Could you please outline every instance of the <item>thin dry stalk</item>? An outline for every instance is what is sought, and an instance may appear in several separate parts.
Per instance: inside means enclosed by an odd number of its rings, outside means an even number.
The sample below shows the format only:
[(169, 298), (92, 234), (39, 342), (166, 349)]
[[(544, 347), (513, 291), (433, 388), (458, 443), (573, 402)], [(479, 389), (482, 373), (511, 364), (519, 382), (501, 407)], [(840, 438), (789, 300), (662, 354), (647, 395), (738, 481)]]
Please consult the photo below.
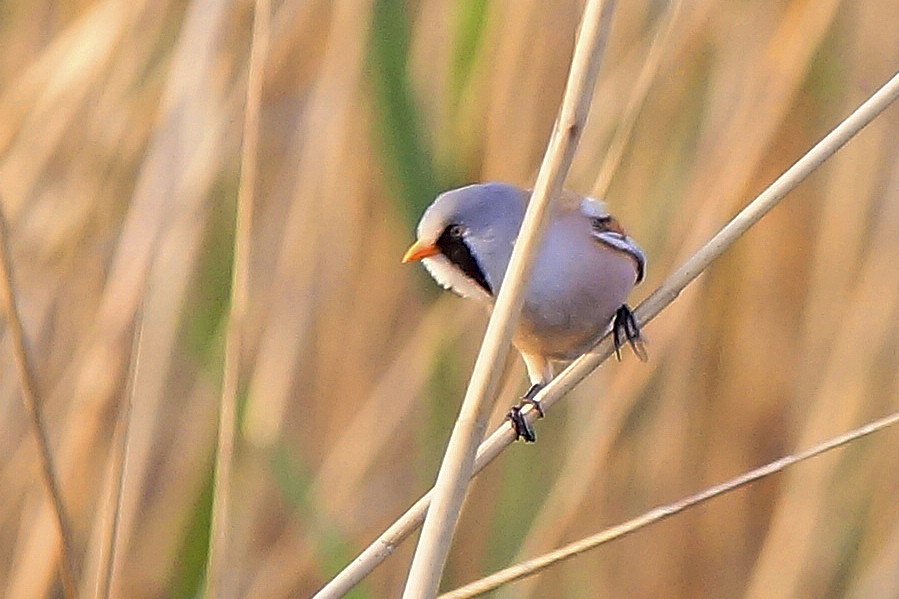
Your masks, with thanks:
[[(635, 314), (641, 325), (645, 325), (675, 300), (684, 289), (803, 180), (899, 97), (899, 73), (897, 73), (866, 101), (760, 194), (676, 271), (636, 309)], [(316, 599), (335, 598), (343, 595), (393, 552), (395, 548), (420, 525), (428, 508), (432, 492), (428, 492), (351, 563), (315, 595)], [(590, 352), (575, 360), (543, 389), (536, 397), (545, 410), (558, 401), (613, 353), (612, 342), (608, 335)], [(514, 441), (514, 434), (509, 423), (505, 423), (478, 447), (474, 473), (478, 473)], [(533, 420), (532, 410), (526, 406), (522, 412)]]
[(591, 0), (585, 7), (559, 117), (549, 143), (507, 272), (485, 335), (459, 415), (434, 487), (434, 499), (425, 521), (403, 594), (404, 599), (429, 598), (436, 594), (469, 480), (473, 474), (478, 443), (483, 439), (492, 400), (498, 386), (511, 337), (518, 318), (530, 272), (541, 238), (550, 198), (558, 194), (570, 167), (586, 121), (614, 10), (615, 1)]
[(672, 503), (655, 508), (635, 518), (591, 536), (569, 544), (557, 550), (512, 566), (482, 579), (441, 595), (439, 599), (462, 599), (479, 596), (512, 581), (529, 576), (567, 559), (629, 534), (719, 496), (781, 471), (793, 465), (817, 456), (899, 423), (899, 411), (887, 416), (820, 443), (801, 452), (789, 455)]
[(7, 223), (0, 202), (0, 293), (7, 319), (17, 369), (19, 373), (22, 396), (38, 448), (41, 477), (49, 495), (59, 530), (61, 545), (60, 574), (64, 595), (69, 599), (76, 599), (78, 595), (75, 574), (77, 570), (71, 521), (66, 510), (45, 424), (43, 419), (36, 375), (26, 344), (24, 330), (16, 303), (9, 250), (9, 232)]
[(130, 445), (131, 417), (135, 383), (140, 362), (143, 327), (142, 310), (137, 316), (131, 354), (131, 362), (127, 388), (124, 397), (124, 404), (121, 408), (112, 443), (112, 456), (109, 471), (109, 489), (106, 502), (108, 507), (104, 511), (100, 544), (98, 548), (99, 564), (98, 574), (94, 592), (95, 599), (109, 599), (117, 557), (122, 549), (121, 538), (119, 534), (125, 486), (125, 472)]
[(231, 514), (230, 499), (233, 472), (240, 375), (240, 365), (249, 296), (249, 275), (254, 196), (256, 182), (261, 98), (264, 79), (264, 62), (268, 51), (270, 10), (269, 0), (256, 0), (250, 58), (248, 74), (246, 104), (241, 159), (241, 174), (238, 192), (230, 305), (226, 335), (222, 394), (219, 411), (218, 443), (215, 464), (215, 477), (205, 596), (216, 599), (234, 594), (234, 585), (229, 584), (233, 572), (230, 567), (230, 550)]

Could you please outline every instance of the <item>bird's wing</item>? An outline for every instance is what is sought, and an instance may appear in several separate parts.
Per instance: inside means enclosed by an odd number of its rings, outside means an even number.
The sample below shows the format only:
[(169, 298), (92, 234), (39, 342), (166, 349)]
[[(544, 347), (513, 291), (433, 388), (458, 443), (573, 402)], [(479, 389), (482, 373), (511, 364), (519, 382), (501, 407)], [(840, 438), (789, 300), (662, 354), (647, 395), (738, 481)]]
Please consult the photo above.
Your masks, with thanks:
[(602, 244), (624, 252), (633, 257), (636, 267), (636, 283), (640, 283), (643, 279), (645, 274), (646, 262), (645, 254), (638, 244), (628, 235), (618, 221), (611, 215), (607, 213), (600, 216), (589, 216), (591, 227), (591, 236)]

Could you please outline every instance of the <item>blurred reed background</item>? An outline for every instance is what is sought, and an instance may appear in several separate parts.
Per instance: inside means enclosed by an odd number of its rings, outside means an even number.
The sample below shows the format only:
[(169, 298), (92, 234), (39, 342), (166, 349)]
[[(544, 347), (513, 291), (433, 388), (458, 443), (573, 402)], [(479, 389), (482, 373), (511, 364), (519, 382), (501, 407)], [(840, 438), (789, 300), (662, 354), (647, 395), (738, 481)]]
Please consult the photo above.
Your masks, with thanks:
[[(487, 319), (479, 307), (439, 292), (421, 268), (399, 264), (420, 212), (441, 188), (487, 179), (531, 185), (560, 101), (581, 8), (576, 0), (285, 0), (274, 3), (270, 52), (266, 63), (248, 326), (234, 496), (234, 578), (241, 598), (308, 597), (431, 486)], [(202, 586), (211, 505), (212, 467), (252, 13), (251, 2), (144, 0), (4, 2), (0, 30), (0, 196), (10, 226), (16, 288), (74, 531), (82, 593), (89, 596), (100, 567), (97, 555), (108, 504), (114, 432), (132, 379), (133, 401), (113, 597), (193, 597)], [(665, 503), (899, 408), (899, 110), (893, 107), (818, 171), (647, 328), (652, 360), (607, 363), (540, 424), (538, 445), (517, 444), (481, 476), (470, 493), (443, 584), (447, 589)], [(650, 255), (649, 277), (632, 298), (635, 305), (734, 213), (890, 76), (899, 64), (899, 9), (894, 1), (813, 0), (685, 1), (668, 31), (668, 3), (639, 0), (620, 4), (590, 120), (567, 187), (602, 194)], [(499, 597), (894, 597), (899, 595), (899, 432), (888, 430), (506, 588)], [(58, 597), (58, 539), (22, 404), (5, 319), (0, 335), (0, 594), (11, 599)], [(354, 597), (398, 597), (414, 546), (407, 542), (353, 593)], [(523, 368), (513, 364), (494, 422), (526, 387)], [(140, 327), (139, 361), (132, 346)]]

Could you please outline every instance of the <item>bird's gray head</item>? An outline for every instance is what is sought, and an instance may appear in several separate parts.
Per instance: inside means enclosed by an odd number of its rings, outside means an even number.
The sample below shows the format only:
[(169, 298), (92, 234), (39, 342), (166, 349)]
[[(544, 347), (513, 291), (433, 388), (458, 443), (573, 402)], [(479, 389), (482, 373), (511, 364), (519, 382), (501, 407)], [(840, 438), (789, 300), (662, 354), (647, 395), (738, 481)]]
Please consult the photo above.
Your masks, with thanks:
[(418, 239), (404, 257), (404, 261), (420, 259), (437, 282), (463, 296), (490, 300), (498, 289), (507, 266), (524, 214), (527, 198), (524, 192), (514, 186), (502, 183), (487, 183), (468, 186), (443, 193), (428, 207), (418, 225)]

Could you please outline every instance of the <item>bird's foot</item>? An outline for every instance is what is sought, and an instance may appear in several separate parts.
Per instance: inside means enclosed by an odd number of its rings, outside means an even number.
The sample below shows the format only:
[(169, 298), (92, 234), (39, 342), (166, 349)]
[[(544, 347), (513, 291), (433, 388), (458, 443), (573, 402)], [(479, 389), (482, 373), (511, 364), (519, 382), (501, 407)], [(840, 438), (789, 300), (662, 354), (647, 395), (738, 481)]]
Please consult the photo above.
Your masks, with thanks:
[(633, 313), (626, 303), (624, 304), (616, 311), (612, 326), (613, 338), (616, 356), (619, 361), (621, 360), (621, 348), (626, 342), (630, 345), (634, 353), (640, 360), (644, 362), (648, 360), (648, 354), (645, 346), (645, 342)]
[(519, 404), (511, 408), (506, 418), (511, 421), (512, 426), (516, 434), (516, 440), (522, 439), (526, 442), (536, 442), (536, 434), (534, 429), (521, 412), (522, 408), (526, 405), (531, 405), (537, 412), (540, 418), (544, 417), (544, 413), (539, 402), (534, 398), (544, 385), (538, 384), (534, 384), (522, 398)]

